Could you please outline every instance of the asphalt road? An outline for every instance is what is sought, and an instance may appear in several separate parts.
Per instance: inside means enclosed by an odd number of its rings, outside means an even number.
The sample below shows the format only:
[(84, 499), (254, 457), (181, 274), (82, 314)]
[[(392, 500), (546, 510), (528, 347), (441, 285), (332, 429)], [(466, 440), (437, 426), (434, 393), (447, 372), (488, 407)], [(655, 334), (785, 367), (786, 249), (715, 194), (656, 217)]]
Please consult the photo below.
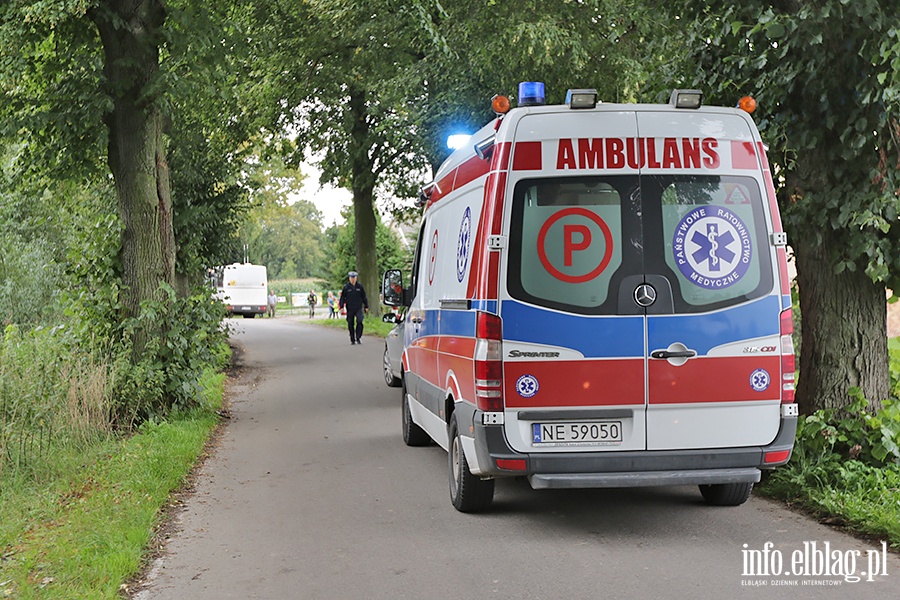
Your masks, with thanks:
[[(365, 335), (362, 346), (351, 346), (346, 332), (306, 324), (300, 316), (273, 319), (235, 320), (237, 342), (244, 348), (242, 375), (228, 384), (233, 412), (216, 450), (202, 468), (191, 496), (174, 516), (175, 531), (163, 556), (155, 561), (137, 600), (271, 599), (471, 599), (730, 598), (896, 598), (900, 574), (900, 557), (888, 553), (878, 575), (853, 583), (839, 574), (871, 572), (868, 561), (882, 556), (880, 543), (858, 540), (757, 496), (739, 508), (706, 507), (696, 487), (613, 490), (533, 490), (522, 480), (498, 481), (492, 512), (469, 516), (455, 511), (448, 498), (446, 455), (439, 447), (407, 448), (400, 437), (399, 390), (385, 387), (381, 373), (382, 339)], [(810, 575), (752, 576), (746, 563), (753, 553), (773, 569), (807, 565)], [(837, 576), (822, 576), (824, 561)]]

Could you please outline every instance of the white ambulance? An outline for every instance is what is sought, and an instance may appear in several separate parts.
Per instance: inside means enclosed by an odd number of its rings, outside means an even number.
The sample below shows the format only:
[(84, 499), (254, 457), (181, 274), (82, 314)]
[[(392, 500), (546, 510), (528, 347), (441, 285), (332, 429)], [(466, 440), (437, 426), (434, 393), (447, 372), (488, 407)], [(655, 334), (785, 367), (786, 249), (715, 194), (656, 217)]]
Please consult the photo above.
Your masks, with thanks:
[(424, 214), (409, 288), (398, 271), (386, 272), (382, 288), (386, 305), (406, 305), (401, 369), (403, 436), (409, 446), (437, 443), (449, 452), (450, 497), (457, 510), (474, 513), (491, 505), (496, 477), (526, 477), (534, 489), (698, 485), (705, 501), (718, 506), (745, 503), (762, 471), (789, 461), (796, 428), (791, 305), (785, 245), (772, 179), (759, 132), (744, 109), (701, 106), (701, 92), (676, 89), (666, 105), (598, 103), (595, 90), (570, 90), (565, 105), (544, 106), (542, 83), (521, 84), (518, 107), (511, 109), (503, 96), (493, 99), (498, 116), (446, 161), (423, 192)]

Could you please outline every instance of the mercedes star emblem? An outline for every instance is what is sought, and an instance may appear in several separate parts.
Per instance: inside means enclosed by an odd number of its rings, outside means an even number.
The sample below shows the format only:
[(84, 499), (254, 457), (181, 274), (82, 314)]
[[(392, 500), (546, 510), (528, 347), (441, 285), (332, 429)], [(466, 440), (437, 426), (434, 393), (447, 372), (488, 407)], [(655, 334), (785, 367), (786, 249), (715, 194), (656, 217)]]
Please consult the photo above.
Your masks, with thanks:
[(650, 284), (644, 283), (637, 287), (634, 292), (634, 298), (637, 304), (643, 307), (648, 307), (654, 303), (657, 297), (657, 293), (654, 287)]

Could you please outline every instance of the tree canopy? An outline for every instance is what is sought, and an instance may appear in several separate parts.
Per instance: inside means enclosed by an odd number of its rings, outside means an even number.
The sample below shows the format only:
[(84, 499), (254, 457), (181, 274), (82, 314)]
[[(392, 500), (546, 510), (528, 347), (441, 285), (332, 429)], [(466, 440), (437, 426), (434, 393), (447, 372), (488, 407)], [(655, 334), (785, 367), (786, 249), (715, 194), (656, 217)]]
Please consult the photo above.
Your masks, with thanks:
[[(738, 4), (716, 1), (523, 0), (517, 4), (463, 0), (308, 0), (249, 0), (208, 6), (189, 0), (9, 0), (0, 5), (0, 151), (2, 246), (27, 245), (29, 263), (43, 264), (44, 282), (77, 281), (60, 293), (81, 305), (83, 318), (104, 323), (99, 329), (129, 341), (135, 362), (154, 361), (170, 325), (147, 318), (142, 307), (186, 297), (205, 267), (232, 261), (244, 242), (279, 274), (307, 275), (333, 264), (323, 253), (319, 219), (309, 203), (288, 203), (283, 182), (298, 186), (296, 174), (284, 179), (301, 161), (315, 156), (325, 181), (353, 192), (352, 220), (353, 262), (367, 288), (375, 290), (382, 266), (376, 197), (409, 198), (447, 154), (446, 134), (473, 130), (491, 118), (488, 102), (494, 93), (513, 93), (520, 80), (544, 80), (550, 102), (560, 102), (567, 87), (595, 87), (604, 101), (660, 100), (676, 84), (704, 89), (707, 102), (730, 105), (749, 92), (760, 102), (756, 115), (775, 169), (780, 203), (796, 260), (804, 327), (798, 395), (805, 409), (844, 403), (848, 386), (859, 386), (873, 402), (888, 394), (884, 317), (885, 289), (899, 289), (898, 202), (900, 63), (900, 8), (885, 0), (791, 0)], [(60, 284), (32, 287), (22, 263), (7, 259), (0, 267), (46, 306)], [(8, 291), (0, 293), (0, 305), (13, 302)]]
[(684, 70), (689, 82), (708, 91), (711, 103), (732, 104), (743, 94), (753, 94), (758, 101), (757, 119), (779, 184), (779, 202), (796, 260), (803, 323), (798, 400), (805, 412), (819, 407), (847, 405), (849, 387), (858, 386), (875, 407), (889, 394), (885, 324), (885, 288), (898, 289), (900, 270), (900, 196), (897, 177), (900, 166), (900, 30), (900, 5), (880, 0), (810, 2), (799, 0), (755, 3), (701, 2), (668, 3), (667, 7), (689, 23)]

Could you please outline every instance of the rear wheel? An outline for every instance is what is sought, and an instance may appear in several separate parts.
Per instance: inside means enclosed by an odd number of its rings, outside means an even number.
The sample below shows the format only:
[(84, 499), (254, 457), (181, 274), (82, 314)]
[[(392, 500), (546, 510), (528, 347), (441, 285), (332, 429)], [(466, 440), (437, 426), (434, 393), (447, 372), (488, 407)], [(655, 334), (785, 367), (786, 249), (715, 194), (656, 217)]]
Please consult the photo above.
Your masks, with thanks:
[(718, 506), (737, 506), (746, 502), (750, 496), (753, 486), (753, 482), (748, 483), (735, 483), (704, 485), (699, 486), (700, 492), (707, 504)]
[(401, 381), (402, 391), (402, 423), (403, 439), (406, 445), (414, 447), (429, 445), (431, 440), (427, 432), (413, 422), (410, 412), (409, 403), (404, 377)]
[(467, 513), (481, 512), (489, 507), (493, 499), (494, 483), (492, 479), (481, 479), (471, 473), (462, 446), (455, 416), (451, 418), (449, 437), (450, 447), (448, 455), (451, 502), (457, 510)]
[(400, 378), (394, 376), (391, 367), (390, 357), (387, 346), (385, 346), (383, 358), (383, 369), (385, 382), (388, 387), (399, 387), (401, 382)]

